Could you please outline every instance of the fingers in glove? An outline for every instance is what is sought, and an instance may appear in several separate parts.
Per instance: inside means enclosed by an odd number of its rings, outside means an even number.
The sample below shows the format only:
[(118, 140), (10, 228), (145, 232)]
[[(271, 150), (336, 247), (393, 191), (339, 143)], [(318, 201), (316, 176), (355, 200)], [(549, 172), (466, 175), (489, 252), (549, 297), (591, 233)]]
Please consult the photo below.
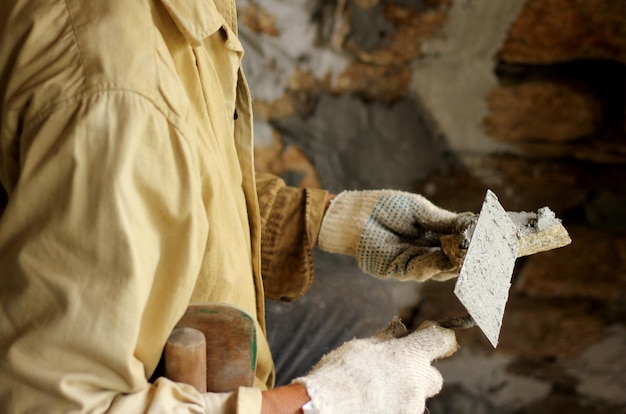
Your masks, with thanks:
[(440, 237), (440, 244), (442, 250), (452, 263), (456, 266), (460, 268), (462, 265), (464, 260), (467, 253), (467, 249), (462, 247), (465, 241), (463, 236), (456, 234), (452, 234), (448, 235), (444, 235)]
[(381, 190), (383, 191), (361, 192), (363, 196), (369, 195), (376, 198), (376, 202), (373, 206), (369, 218), (386, 228), (403, 237), (416, 238), (421, 238), (425, 232), (433, 232), (438, 234), (454, 232), (458, 228), (457, 218), (458, 214), (438, 207), (421, 195), (399, 191)]
[(427, 379), (424, 385), (425, 390), (424, 390), (426, 398), (429, 398), (439, 393), (443, 386), (443, 378), (441, 374), (437, 369), (430, 365), (427, 369), (428, 374), (424, 376)]
[(409, 246), (390, 263), (388, 274), (393, 274), (397, 280), (408, 280), (425, 281), (443, 272), (453, 272), (458, 269), (439, 248), (427, 248), (415, 246)]
[(440, 233), (448, 233), (454, 231), (457, 225), (456, 222), (456, 218), (457, 214), (439, 207), (434, 204), (429, 200), (419, 194), (405, 193), (401, 193), (413, 202), (410, 207), (414, 214), (414, 217), (417, 222), (426, 229)]
[(349, 341), (323, 357), (310, 373), (294, 381), (305, 385), (315, 407), (322, 413), (396, 413), (423, 412), (425, 399), (437, 393), (442, 388), (443, 380), (441, 375), (431, 364), (432, 360), (439, 358), (456, 350), (456, 341), (454, 332), (444, 329), (433, 323), (423, 326), (419, 330), (399, 338), (393, 337), (403, 331), (403, 325), (395, 318), (388, 327), (379, 333), (388, 339), (374, 337)]
[(455, 332), (452, 330), (443, 328), (434, 322), (426, 321), (415, 331), (405, 337), (398, 339), (398, 341), (407, 342), (409, 347), (413, 348), (417, 352), (423, 355), (431, 361), (438, 359), (445, 358), (455, 353), (458, 349)]
[(464, 213), (459, 213), (455, 219), (456, 223), (456, 227), (454, 233), (460, 234), (464, 232), (468, 229), (475, 226), (479, 216), (478, 214), (471, 212), (462, 212)]
[(432, 276), (431, 276), (430, 280), (436, 281), (438, 282), (442, 282), (458, 277), (460, 271), (456, 270), (452, 270), (454, 271), (446, 271), (437, 273)]
[(399, 316), (395, 316), (386, 327), (376, 332), (372, 337), (382, 340), (386, 340), (396, 338), (400, 338), (406, 336), (409, 332), (409, 331), (401, 320)]

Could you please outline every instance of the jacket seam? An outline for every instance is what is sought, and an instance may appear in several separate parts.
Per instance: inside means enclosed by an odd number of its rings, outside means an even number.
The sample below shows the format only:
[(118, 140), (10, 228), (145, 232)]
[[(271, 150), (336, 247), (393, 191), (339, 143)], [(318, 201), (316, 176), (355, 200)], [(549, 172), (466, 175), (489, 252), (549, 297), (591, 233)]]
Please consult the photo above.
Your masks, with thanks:
[(78, 38), (76, 27), (68, 2), (68, 0), (64, 0), (65, 7), (72, 33), (73, 39), (78, 51), (78, 59), (79, 59), (83, 75), (82, 76), (84, 83), (87, 77), (86, 72), (86, 67), (83, 54), (82, 48)]
[(37, 127), (51, 114), (60, 109), (69, 107), (73, 104), (83, 101), (100, 94), (112, 94), (117, 93), (134, 95), (146, 101), (157, 110), (174, 129), (178, 132), (185, 143), (189, 152), (197, 166), (198, 162), (189, 139), (183, 129), (169, 110), (160, 105), (147, 95), (139, 91), (112, 84), (100, 84), (84, 90), (78, 93), (56, 101), (41, 109), (32, 119), (30, 123), (30, 127)]

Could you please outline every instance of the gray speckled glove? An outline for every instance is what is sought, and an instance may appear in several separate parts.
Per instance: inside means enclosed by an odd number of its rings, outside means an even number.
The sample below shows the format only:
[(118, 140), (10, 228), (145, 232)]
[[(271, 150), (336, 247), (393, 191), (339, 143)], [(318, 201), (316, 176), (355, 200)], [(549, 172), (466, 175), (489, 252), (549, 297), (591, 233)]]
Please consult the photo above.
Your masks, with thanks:
[(379, 277), (391, 276), (400, 280), (417, 280), (421, 281), (429, 279), (446, 280), (459, 274), (461, 260), (453, 260), (445, 254), (441, 247), (441, 236), (461, 233), (476, 216), (470, 213), (458, 214), (438, 207), (422, 196), (406, 192), (387, 190), (373, 191), (345, 191), (337, 195), (329, 207), (322, 222), (319, 237), (319, 247), (323, 250), (330, 252), (350, 255), (356, 257), (358, 265), (364, 272)]
[(434, 359), (448, 356), (456, 351), (457, 345), (454, 332), (432, 324), (424, 325), (417, 331), (409, 334), (403, 324), (396, 317), (388, 327), (370, 338), (352, 340), (323, 357), (310, 373), (303, 377), (297, 378), (294, 382), (304, 384), (310, 396), (313, 408), (320, 414), (371, 413), (402, 414), (416, 413), (423, 413), (426, 399), (438, 393), (441, 389), (443, 382), (441, 375), (431, 364)]

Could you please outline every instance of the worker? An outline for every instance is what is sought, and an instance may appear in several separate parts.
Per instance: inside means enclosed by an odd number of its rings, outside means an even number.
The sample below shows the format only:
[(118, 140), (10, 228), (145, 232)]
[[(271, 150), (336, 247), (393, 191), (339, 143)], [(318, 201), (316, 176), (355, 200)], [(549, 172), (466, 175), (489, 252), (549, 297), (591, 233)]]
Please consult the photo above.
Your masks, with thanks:
[[(454, 275), (454, 267), (436, 244), (438, 234), (458, 232), (464, 217), (437, 207), (418, 195), (387, 190), (342, 192), (334, 198), (323, 190), (290, 188), (275, 176), (254, 175), (251, 101), (241, 67), (243, 50), (238, 38), (234, 0), (4, 0), (0, 5), (0, 403), (1, 413), (107, 413), (179, 412), (202, 413), (348, 413), (421, 413), (425, 399), (439, 391), (443, 379), (430, 362), (455, 351), (455, 334), (434, 324), (409, 334), (397, 319), (371, 337), (352, 340), (329, 353), (309, 372), (280, 387), (273, 388), (275, 372), (265, 334), (264, 297), (295, 300), (305, 294), (313, 279), (312, 247), (354, 257), (365, 273), (408, 280), (444, 279)], [(256, 322), (258, 341), (255, 385), (227, 393), (200, 393), (192, 387), (162, 377), (149, 383), (169, 333), (191, 302), (226, 302), (251, 315)]]

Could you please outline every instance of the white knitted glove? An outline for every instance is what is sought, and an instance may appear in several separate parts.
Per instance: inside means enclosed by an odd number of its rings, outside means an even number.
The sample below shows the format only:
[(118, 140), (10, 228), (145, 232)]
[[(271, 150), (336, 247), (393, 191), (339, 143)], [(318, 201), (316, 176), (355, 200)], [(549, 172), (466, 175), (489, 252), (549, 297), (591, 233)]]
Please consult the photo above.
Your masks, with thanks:
[(359, 267), (366, 273), (380, 277), (392, 276), (400, 280), (412, 279), (421, 281), (429, 279), (445, 280), (457, 275), (463, 259), (452, 260), (442, 251), (440, 238), (445, 235), (459, 234), (475, 219), (475, 215), (466, 213), (458, 214), (438, 207), (422, 196), (406, 192), (387, 190), (373, 191), (345, 191), (337, 195), (330, 205), (322, 222), (318, 242), (320, 249), (333, 253), (347, 254), (356, 257)]
[(296, 378), (294, 382), (303, 384), (311, 398), (313, 408), (320, 414), (371, 413), (400, 414), (423, 413), (426, 399), (436, 394), (441, 390), (443, 382), (441, 375), (431, 364), (434, 359), (451, 355), (458, 348), (453, 331), (445, 329), (431, 323), (410, 334), (397, 317), (386, 328), (370, 338), (351, 340), (323, 357), (307, 376)]

